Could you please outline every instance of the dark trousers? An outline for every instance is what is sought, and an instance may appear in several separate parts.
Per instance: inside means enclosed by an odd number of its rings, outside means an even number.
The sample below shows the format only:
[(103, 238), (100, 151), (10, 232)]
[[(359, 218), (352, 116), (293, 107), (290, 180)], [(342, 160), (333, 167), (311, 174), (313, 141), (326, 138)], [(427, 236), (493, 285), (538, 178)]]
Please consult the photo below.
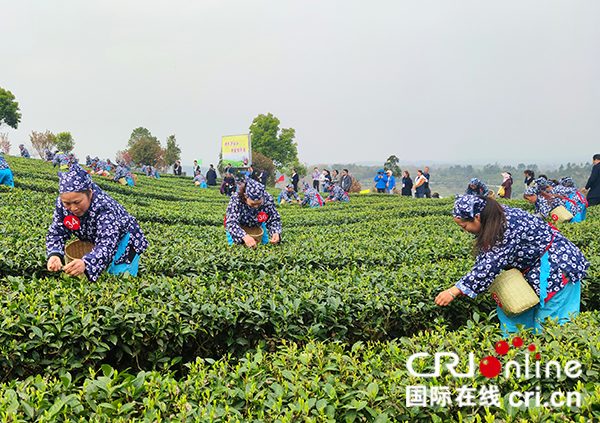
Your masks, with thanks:
[(594, 206), (600, 205), (600, 197), (593, 197), (591, 198), (587, 198), (588, 204), (589, 207)]
[(377, 188), (377, 192), (380, 193), (385, 193), (385, 189), (383, 188)]
[(319, 190), (319, 181), (317, 180), (313, 180), (313, 188), (315, 188), (318, 192)]

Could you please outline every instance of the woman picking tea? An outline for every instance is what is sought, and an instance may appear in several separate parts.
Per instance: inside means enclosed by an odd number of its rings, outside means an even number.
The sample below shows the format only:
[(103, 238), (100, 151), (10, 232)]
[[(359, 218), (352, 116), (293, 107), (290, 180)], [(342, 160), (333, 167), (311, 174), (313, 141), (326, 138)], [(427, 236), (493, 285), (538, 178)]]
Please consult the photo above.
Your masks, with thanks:
[(463, 295), (473, 298), (487, 289), (502, 271), (512, 268), (517, 268), (541, 300), (539, 304), (510, 319), (498, 306), (498, 315), (502, 327), (508, 332), (517, 331), (516, 324), (521, 324), (526, 328), (541, 329), (541, 323), (547, 317), (558, 318), (561, 324), (569, 319), (569, 314), (578, 314), (580, 306), (580, 282), (584, 277), (589, 264), (580, 250), (560, 233), (537, 217), (523, 210), (502, 205), (493, 199), (483, 196), (461, 195), (456, 197), (453, 213), (454, 220), (462, 229), (476, 236), (474, 249), (477, 254), (474, 268), (453, 287), (440, 293), (435, 300), (436, 305), (445, 306), (458, 296)]
[(245, 243), (248, 247), (252, 247), (256, 245), (256, 240), (242, 229), (242, 226), (251, 227), (262, 227), (263, 231), (263, 237), (261, 241), (264, 244), (270, 242), (275, 244), (279, 242), (282, 230), (281, 219), (279, 214), (275, 206), (275, 202), (271, 194), (265, 191), (265, 185), (247, 177), (246, 181), (239, 186), (238, 191), (232, 194), (226, 211), (225, 226), (227, 234), (227, 240), (230, 245)]
[[(128, 213), (123, 207), (93, 182), (89, 174), (78, 165), (71, 165), (68, 172), (58, 172), (59, 180), (59, 195), (56, 201), (53, 217), (46, 240), (48, 261), (47, 270), (55, 272), (61, 270), (72, 276), (84, 274), (92, 281), (96, 281), (106, 269), (111, 274), (121, 274), (127, 272), (132, 276), (137, 276), (140, 256), (147, 248), (149, 244), (135, 218)], [(62, 268), (62, 262), (65, 252), (65, 244), (73, 235), (82, 241), (94, 244), (94, 248), (80, 259), (75, 259)]]

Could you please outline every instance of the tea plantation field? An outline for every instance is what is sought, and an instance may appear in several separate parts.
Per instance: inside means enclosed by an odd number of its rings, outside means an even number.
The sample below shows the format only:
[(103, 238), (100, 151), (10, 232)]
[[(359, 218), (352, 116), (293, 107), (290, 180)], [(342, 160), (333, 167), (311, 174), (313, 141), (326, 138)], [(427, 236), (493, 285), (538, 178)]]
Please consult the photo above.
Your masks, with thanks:
[[(58, 193), (58, 178), (51, 164), (8, 156), (15, 178), (15, 189), (0, 186), (0, 421), (295, 422), (379, 422), (394, 421), (437, 422), (600, 421), (600, 312), (600, 246), (599, 241), (600, 207), (590, 209), (585, 223), (560, 225), (561, 232), (582, 249), (592, 265), (582, 285), (582, 315), (563, 328), (550, 324), (544, 334), (519, 333), (526, 345), (534, 344), (543, 362), (579, 360), (582, 372), (578, 378), (554, 375), (488, 379), (477, 372), (472, 378), (451, 376), (446, 370), (437, 378), (413, 377), (407, 370), (407, 359), (416, 352), (456, 352), (462, 359), (459, 369), (466, 371), (468, 353), (476, 353), (476, 364), (487, 355), (499, 357), (493, 346), (504, 338), (497, 325), (494, 302), (486, 294), (475, 300), (461, 298), (442, 309), (432, 302), (438, 292), (451, 286), (474, 264), (470, 252), (471, 235), (461, 231), (451, 217), (453, 199), (417, 199), (372, 194), (352, 196), (349, 204), (328, 204), (322, 209), (303, 209), (293, 205), (280, 205), (284, 232), (281, 245), (250, 249), (226, 244), (223, 220), (228, 200), (215, 189), (197, 189), (188, 178), (167, 175), (158, 180), (139, 177), (137, 188), (119, 185), (99, 176), (94, 180), (138, 219), (151, 244), (142, 258), (138, 279), (104, 275), (96, 282), (47, 272), (44, 240)], [(462, 386), (493, 386), (499, 389), (499, 403), (462, 406), (455, 401), (417, 406), (406, 403), (407, 386), (448, 389), (454, 399)], [(537, 405), (513, 407), (508, 400), (510, 393), (534, 391), (539, 386), (543, 403), (556, 391), (581, 393), (580, 406)], [(525, 364), (525, 353), (514, 347), (505, 358)], [(528, 202), (514, 199), (507, 204), (530, 210)], [(432, 361), (422, 364), (420, 372), (433, 371)]]

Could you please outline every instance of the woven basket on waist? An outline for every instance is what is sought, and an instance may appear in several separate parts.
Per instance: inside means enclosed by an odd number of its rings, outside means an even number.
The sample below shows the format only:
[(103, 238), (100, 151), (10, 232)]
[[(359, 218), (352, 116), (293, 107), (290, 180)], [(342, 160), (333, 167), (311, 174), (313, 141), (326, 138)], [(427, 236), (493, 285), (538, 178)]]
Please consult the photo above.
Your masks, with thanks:
[(516, 316), (533, 307), (539, 303), (539, 298), (533, 289), (525, 279), (518, 269), (511, 269), (500, 274), (493, 282), (488, 289), (496, 301), (498, 305), (509, 318)]
[(550, 212), (550, 216), (553, 221), (557, 223), (562, 223), (568, 221), (570, 221), (574, 216), (563, 206), (559, 206), (555, 208)]
[(264, 231), (263, 231), (262, 227), (251, 227), (241, 226), (241, 230), (242, 228), (246, 233), (252, 237), (257, 241), (261, 241), (263, 236)]
[(87, 253), (91, 252), (94, 247), (94, 244), (78, 240), (75, 240), (67, 245), (65, 249), (65, 261), (68, 263), (76, 259), (82, 259)]
[(127, 182), (126, 178), (122, 177), (124, 178), (121, 178), (117, 181), (122, 185), (126, 185), (127, 183)]

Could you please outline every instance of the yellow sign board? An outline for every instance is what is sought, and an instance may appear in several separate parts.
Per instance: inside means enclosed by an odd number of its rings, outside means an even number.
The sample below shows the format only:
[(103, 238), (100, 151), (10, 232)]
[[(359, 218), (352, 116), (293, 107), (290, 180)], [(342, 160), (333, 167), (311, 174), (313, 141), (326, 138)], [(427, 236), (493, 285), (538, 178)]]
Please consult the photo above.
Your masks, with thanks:
[(224, 165), (230, 164), (234, 167), (248, 167), (251, 163), (251, 143), (249, 134), (242, 135), (222, 136), (222, 161)]

